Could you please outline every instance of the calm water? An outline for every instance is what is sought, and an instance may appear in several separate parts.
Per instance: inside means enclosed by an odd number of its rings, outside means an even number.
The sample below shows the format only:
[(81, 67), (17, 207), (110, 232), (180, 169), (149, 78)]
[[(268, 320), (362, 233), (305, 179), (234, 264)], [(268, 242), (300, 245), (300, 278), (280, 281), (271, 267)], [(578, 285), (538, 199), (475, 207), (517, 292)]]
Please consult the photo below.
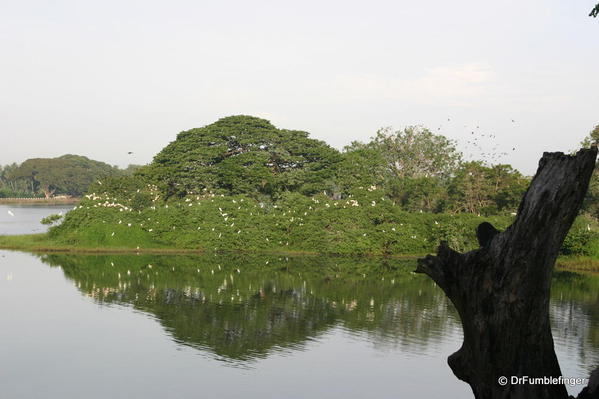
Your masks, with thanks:
[[(412, 261), (380, 261), (353, 259), (305, 257), (296, 258), (247, 256), (39, 255), (0, 251), (0, 398), (190, 398), (201, 397), (228, 398), (434, 398), (441, 397), (472, 398), (470, 387), (455, 378), (446, 364), (446, 358), (461, 345), (461, 328), (454, 309), (439, 289), (424, 276), (412, 274)], [(559, 272), (553, 284), (551, 311), (556, 347), (564, 376), (585, 378), (599, 361), (599, 278)], [(569, 392), (576, 393), (583, 387), (572, 387)]]
[(27, 205), (12, 205), (0, 204), (0, 235), (30, 234), (41, 233), (47, 231), (47, 226), (40, 224), (40, 220), (52, 214), (65, 213), (73, 208), (75, 205), (57, 205), (53, 206)]

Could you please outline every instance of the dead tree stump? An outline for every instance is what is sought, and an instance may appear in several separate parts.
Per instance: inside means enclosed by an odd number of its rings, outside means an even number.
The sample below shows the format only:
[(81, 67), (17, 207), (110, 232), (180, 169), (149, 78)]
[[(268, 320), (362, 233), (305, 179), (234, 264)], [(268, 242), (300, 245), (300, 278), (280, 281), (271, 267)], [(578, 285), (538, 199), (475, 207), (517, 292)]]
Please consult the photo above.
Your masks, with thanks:
[[(417, 272), (427, 274), (442, 288), (457, 310), (461, 318), (464, 336), (462, 347), (448, 358), (448, 363), (456, 376), (470, 385), (477, 399), (511, 398), (516, 399), (567, 399), (568, 395), (564, 385), (511, 384), (510, 376), (547, 377), (561, 377), (561, 370), (555, 353), (549, 318), (549, 304), (551, 279), (555, 260), (565, 237), (579, 211), (595, 165), (597, 147), (581, 150), (574, 156), (557, 153), (544, 153), (536, 174), (522, 200), (514, 223), (503, 232), (496, 234), (481, 248), (465, 253), (458, 253), (442, 242), (435, 257), (430, 255), (418, 261)], [(502, 386), (498, 381), (501, 376), (508, 378), (508, 383)]]

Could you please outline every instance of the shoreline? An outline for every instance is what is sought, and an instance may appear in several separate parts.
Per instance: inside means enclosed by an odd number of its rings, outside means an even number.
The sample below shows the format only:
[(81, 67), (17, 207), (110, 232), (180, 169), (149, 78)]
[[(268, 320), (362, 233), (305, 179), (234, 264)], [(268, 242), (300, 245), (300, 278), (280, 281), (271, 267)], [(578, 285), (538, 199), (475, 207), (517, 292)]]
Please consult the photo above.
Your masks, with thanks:
[(594, 258), (586, 257), (578, 257), (574, 258), (564, 257), (556, 260), (555, 266), (555, 270), (563, 270), (575, 272), (590, 272), (595, 273), (599, 272), (599, 260)]
[[(208, 251), (203, 249), (181, 248), (143, 248), (121, 247), (81, 247), (70, 245), (62, 245), (51, 242), (47, 237), (47, 233), (40, 234), (4, 236), (0, 235), (0, 250), (9, 250), (33, 253), (59, 253), (109, 255), (114, 254), (135, 254), (140, 255), (144, 254), (163, 255), (182, 255), (223, 254), (227, 253), (236, 254), (272, 255), (295, 257), (302, 256), (318, 256), (352, 258), (413, 259), (422, 258), (428, 254), (400, 254), (390, 255), (366, 253), (362, 254), (352, 254), (300, 251), (254, 250), (250, 251), (238, 250), (230, 250)], [(555, 263), (555, 271), (590, 272), (595, 273), (599, 272), (599, 260), (587, 257), (559, 257)]]
[(0, 235), (0, 250), (13, 250), (36, 253), (43, 252), (85, 254), (142, 254), (173, 255), (219, 253), (254, 254), (263, 255), (298, 256), (316, 256), (339, 257), (370, 258), (415, 259), (428, 255), (426, 254), (408, 254), (394, 255), (372, 254), (365, 253), (361, 254), (328, 253), (318, 252), (303, 251), (253, 250), (230, 250), (208, 251), (204, 249), (180, 248), (143, 248), (121, 247), (81, 247), (70, 245), (62, 245), (53, 243), (47, 239), (47, 233), (40, 234), (20, 235)]
[(0, 205), (58, 205), (71, 205), (78, 204), (81, 200), (81, 198), (68, 198), (64, 199), (60, 198), (59, 199), (49, 198), (0, 198)]

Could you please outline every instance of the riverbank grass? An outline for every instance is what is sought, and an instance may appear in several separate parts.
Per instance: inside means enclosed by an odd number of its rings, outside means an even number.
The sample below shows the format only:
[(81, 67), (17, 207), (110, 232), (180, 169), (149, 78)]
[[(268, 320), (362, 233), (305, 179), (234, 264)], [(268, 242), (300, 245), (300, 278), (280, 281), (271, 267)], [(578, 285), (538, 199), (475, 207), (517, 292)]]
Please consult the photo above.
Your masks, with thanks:
[[(0, 236), (0, 249), (18, 250), (28, 252), (48, 252), (110, 254), (155, 254), (159, 255), (198, 254), (206, 252), (199, 248), (174, 248), (150, 242), (143, 246), (125, 245), (123, 241), (119, 241), (117, 246), (97, 246), (91, 235), (89, 245), (62, 243), (53, 238), (47, 233), (37, 234), (5, 236)], [(599, 258), (587, 256), (561, 256), (556, 260), (555, 270), (563, 270), (585, 272), (599, 272)], [(356, 257), (356, 254), (333, 254), (281, 249), (266, 249), (246, 251), (238, 250), (218, 252), (243, 253), (262, 255), (315, 256), (328, 255), (336, 255), (346, 258)], [(410, 259), (415, 260), (420, 257), (424, 257), (426, 253), (417, 253), (395, 254), (387, 257), (398, 259)], [(381, 256), (381, 254), (369, 254), (365, 253), (361, 256)], [(131, 237), (132, 241), (140, 238)]]

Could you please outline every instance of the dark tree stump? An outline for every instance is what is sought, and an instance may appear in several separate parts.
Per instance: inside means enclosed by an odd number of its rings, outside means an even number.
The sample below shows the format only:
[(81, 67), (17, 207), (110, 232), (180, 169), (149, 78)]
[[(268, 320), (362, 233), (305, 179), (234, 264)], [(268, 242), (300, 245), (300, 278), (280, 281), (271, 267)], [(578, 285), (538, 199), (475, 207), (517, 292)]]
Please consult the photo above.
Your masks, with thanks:
[(441, 243), (436, 256), (430, 255), (418, 261), (417, 272), (427, 274), (442, 288), (459, 313), (463, 325), (464, 341), (461, 348), (448, 358), (448, 363), (456, 376), (469, 384), (477, 399), (504, 398), (522, 399), (569, 398), (564, 385), (499, 385), (498, 380), (500, 376), (559, 377), (561, 372), (555, 352), (549, 320), (549, 297), (552, 272), (561, 245), (579, 210), (595, 165), (597, 148), (580, 150), (574, 157), (558, 153), (544, 153), (536, 174), (522, 200), (514, 223), (503, 232), (493, 235), (483, 247), (463, 254), (450, 249), (445, 242)]

